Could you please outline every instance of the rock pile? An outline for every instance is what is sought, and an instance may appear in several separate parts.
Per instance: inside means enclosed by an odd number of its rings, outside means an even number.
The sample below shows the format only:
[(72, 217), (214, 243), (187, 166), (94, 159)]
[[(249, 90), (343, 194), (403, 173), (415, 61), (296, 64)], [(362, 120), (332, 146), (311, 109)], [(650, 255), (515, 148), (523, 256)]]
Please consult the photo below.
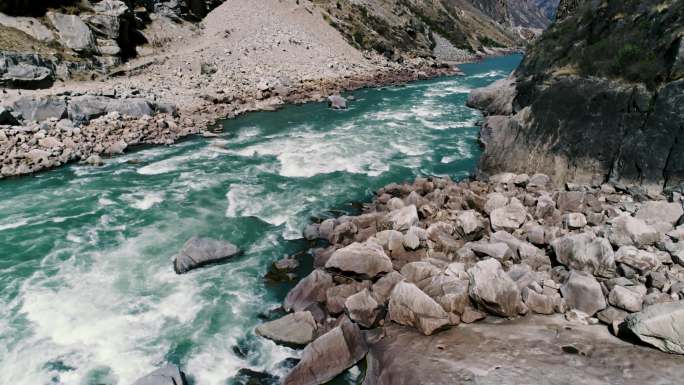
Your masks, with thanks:
[(564, 190), (553, 190), (548, 175), (532, 175), (498, 174), (486, 182), (420, 178), (411, 184), (391, 184), (379, 190), (376, 199), (357, 217), (346, 216), (310, 225), (305, 232), (309, 239), (325, 240), (330, 245), (313, 250), (315, 270), (290, 290), (283, 307), (294, 314), (261, 326), (258, 333), (277, 342), (302, 344), (310, 340), (300, 362), (284, 380), (284, 384), (321, 384), (358, 362), (368, 349), (368, 341), (381, 335), (382, 328), (392, 323), (413, 327), (427, 336), (462, 323), (471, 323), (487, 316), (516, 317), (528, 314), (564, 314), (567, 320), (582, 324), (606, 323), (616, 335), (627, 331), (665, 352), (682, 353), (684, 342), (684, 215), (681, 195), (650, 195), (638, 188), (607, 184), (598, 186), (568, 185)]

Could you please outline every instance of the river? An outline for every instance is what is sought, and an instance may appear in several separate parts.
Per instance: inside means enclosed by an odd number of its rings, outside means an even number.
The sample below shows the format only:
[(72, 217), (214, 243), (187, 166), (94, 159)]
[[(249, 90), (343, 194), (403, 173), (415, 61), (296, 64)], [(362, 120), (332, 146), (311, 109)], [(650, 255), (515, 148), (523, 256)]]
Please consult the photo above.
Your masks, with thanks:
[[(300, 231), (312, 216), (327, 216), (354, 209), (351, 203), (370, 199), (374, 190), (388, 183), (410, 180), (419, 175), (464, 177), (473, 172), (480, 154), (475, 123), (481, 116), (464, 105), (469, 91), (506, 76), (520, 61), (518, 54), (460, 66), (467, 76), (435, 79), (402, 86), (357, 91), (347, 111), (331, 111), (322, 103), (286, 107), (276, 112), (261, 112), (222, 122), (224, 130), (218, 138), (193, 138), (171, 146), (142, 148), (107, 161), (102, 168), (76, 164), (28, 177), (0, 181), (0, 384), (25, 385), (125, 385), (167, 362), (179, 364), (194, 385), (227, 385), (241, 367), (281, 375), (287, 370), (283, 361), (300, 353), (254, 336), (252, 331), (262, 314), (278, 305), (287, 287), (266, 285), (262, 278), (272, 261), (307, 248)], [(227, 263), (176, 276), (170, 261), (186, 240), (195, 235), (227, 240), (246, 250), (244, 255)], [(343, 382), (353, 383), (358, 369), (344, 374)]]

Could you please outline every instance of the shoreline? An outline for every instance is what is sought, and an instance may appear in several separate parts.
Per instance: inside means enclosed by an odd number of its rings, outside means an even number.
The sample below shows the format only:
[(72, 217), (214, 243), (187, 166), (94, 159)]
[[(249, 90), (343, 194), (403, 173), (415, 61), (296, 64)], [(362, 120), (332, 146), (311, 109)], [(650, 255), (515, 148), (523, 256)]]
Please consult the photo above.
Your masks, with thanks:
[[(313, 260), (313, 269), (306, 276), (295, 279), (281, 306), (286, 316), (268, 321), (257, 328), (257, 334), (281, 344), (291, 342), (291, 331), (301, 328), (312, 331), (310, 340), (297, 342), (304, 347), (300, 363), (282, 380), (289, 385), (313, 383), (309, 375), (332, 378), (365, 359), (374, 366), (370, 383), (386, 384), (382, 379), (393, 378), (404, 369), (391, 363), (395, 360), (412, 360), (410, 355), (400, 353), (403, 340), (385, 340), (386, 333), (401, 327), (415, 343), (439, 339), (442, 344), (448, 343), (462, 322), (468, 328), (493, 322), (487, 334), (500, 340), (499, 327), (526, 333), (528, 326), (548, 322), (559, 330), (585, 328), (572, 338), (587, 339), (579, 349), (593, 352), (592, 334), (628, 353), (672, 363), (681, 362), (681, 357), (657, 351), (675, 349), (641, 334), (652, 322), (653, 313), (671, 312), (673, 319), (684, 316), (684, 293), (677, 281), (684, 283), (684, 264), (662, 240), (676, 235), (671, 230), (683, 216), (681, 197), (643, 196), (636, 189), (619, 185), (573, 185), (556, 190), (547, 175), (499, 174), (484, 182), (477, 179), (457, 181), (441, 178), (423, 178), (379, 188), (359, 215), (344, 215), (308, 225), (304, 232)], [(587, 261), (563, 247), (567, 243), (601, 243), (603, 255), (591, 255)], [(652, 233), (651, 240), (625, 241), (631, 229), (622, 226), (625, 221), (639, 222)], [(341, 353), (343, 341), (354, 341), (334, 368), (317, 364)], [(652, 345), (650, 349), (625, 343), (625, 329)], [(663, 286), (648, 277), (664, 273), (672, 282)], [(441, 352), (422, 351), (427, 357), (426, 364), (440, 358)], [(586, 362), (593, 369), (620, 371), (608, 365)], [(447, 379), (451, 368), (437, 367)], [(510, 213), (525, 210), (527, 219)], [(641, 257), (627, 255), (633, 246)], [(653, 211), (663, 210), (673, 215), (659, 216)], [(648, 265), (645, 254), (653, 255)], [(384, 358), (383, 351), (392, 351)], [(440, 196), (447, 195), (446, 204)], [(508, 213), (505, 219), (499, 211)]]
[[(355, 75), (342, 74), (336, 77), (302, 81), (300, 85), (289, 89), (265, 87), (252, 96), (247, 88), (240, 91), (237, 96), (226, 96), (227, 100), (216, 99), (188, 107), (177, 108), (160, 103), (161, 108), (153, 108), (159, 113), (137, 117), (124, 116), (117, 112), (111, 112), (93, 119), (79, 127), (68, 119), (50, 118), (30, 126), (0, 126), (0, 147), (0, 179), (15, 178), (31, 175), (77, 161), (95, 166), (102, 164), (102, 157), (112, 157), (123, 153), (126, 149), (142, 145), (170, 145), (193, 135), (213, 136), (209, 129), (223, 119), (232, 119), (250, 112), (275, 110), (286, 104), (300, 104), (323, 101), (329, 96), (361, 89), (406, 84), (412, 82), (462, 74), (455, 64), (439, 64), (420, 60), (418, 64), (403, 65), (398, 67), (381, 67)], [(36, 100), (52, 100), (56, 95), (65, 94), (65, 103), (69, 103), (78, 98), (88, 98), (87, 94), (40, 90)], [(111, 132), (111, 125), (115, 125), (115, 131)], [(76, 88), (82, 85), (75, 83)], [(123, 101), (127, 99), (111, 99)]]

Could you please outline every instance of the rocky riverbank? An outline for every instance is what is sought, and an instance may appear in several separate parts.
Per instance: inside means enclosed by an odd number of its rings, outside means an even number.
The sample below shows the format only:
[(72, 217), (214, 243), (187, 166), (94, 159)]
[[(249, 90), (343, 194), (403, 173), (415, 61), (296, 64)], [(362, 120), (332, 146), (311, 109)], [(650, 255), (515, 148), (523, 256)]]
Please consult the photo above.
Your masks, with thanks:
[[(441, 361), (454, 344), (473, 347), (472, 358), (485, 347), (460, 332), (451, 333), (444, 330), (486, 319), (489, 327), (464, 327), (505, 346), (505, 335), (533, 333), (534, 325), (546, 325), (557, 332), (556, 336), (535, 336), (546, 359), (535, 358), (540, 366), (528, 377), (507, 367), (516, 363), (500, 359), (508, 374), (526, 383), (547, 384), (541, 373), (558, 365), (556, 356), (579, 355), (584, 371), (562, 369), (558, 376), (598, 382), (607, 373), (620, 376), (620, 368), (604, 361), (588, 359), (606, 346), (613, 346), (636, 372), (652, 373), (653, 368), (642, 367), (647, 362), (659, 362), (666, 370), (658, 372), (663, 383), (678, 383), (684, 350), (684, 233), (682, 196), (653, 194), (640, 187), (615, 184), (591, 185), (568, 185), (563, 190), (555, 189), (547, 175), (498, 174), (486, 182), (423, 178), (409, 184), (391, 184), (379, 190), (360, 216), (345, 216), (311, 225), (304, 231), (307, 239), (328, 244), (312, 250), (315, 270), (288, 293), (282, 308), (290, 314), (257, 327), (257, 334), (288, 345), (306, 346), (299, 362), (281, 382), (285, 384), (323, 384), (365, 358), (369, 370), (364, 384), (401, 384), (406, 369), (397, 364), (416, 351), (428, 362)], [(474, 359), (465, 364), (428, 364), (444, 376), (435, 384), (458, 375), (486, 383), (501, 383), (493, 372), (478, 370), (479, 363)], [(640, 347), (633, 348), (608, 333), (618, 337), (647, 344), (673, 356)], [(621, 383), (636, 384), (648, 376), (621, 377)], [(495, 319), (519, 319), (523, 322), (504, 322), (500, 333)], [(534, 314), (550, 316), (549, 321), (539, 321)], [(275, 264), (286, 271), (290, 263)], [(410, 329), (430, 337), (418, 338)], [(398, 348), (408, 342), (412, 349)]]

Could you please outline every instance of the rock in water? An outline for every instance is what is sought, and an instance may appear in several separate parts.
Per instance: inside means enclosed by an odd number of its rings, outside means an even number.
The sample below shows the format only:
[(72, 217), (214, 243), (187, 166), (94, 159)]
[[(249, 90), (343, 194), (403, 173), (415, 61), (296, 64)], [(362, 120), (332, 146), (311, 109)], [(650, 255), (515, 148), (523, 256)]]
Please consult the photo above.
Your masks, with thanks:
[(163, 367), (156, 370), (134, 382), (133, 385), (186, 385), (185, 375), (176, 365), (168, 364)]
[(297, 346), (304, 346), (313, 340), (316, 329), (316, 322), (310, 311), (303, 311), (290, 314), (278, 319), (260, 325), (256, 327), (255, 332), (258, 335), (286, 345)]
[(425, 335), (430, 335), (435, 331), (449, 324), (449, 316), (439, 304), (413, 284), (406, 282), (400, 282), (394, 288), (390, 297), (389, 306), (389, 315), (392, 321), (396, 322), (403, 325), (415, 327)]
[(325, 265), (326, 269), (335, 269), (341, 271), (360, 275), (371, 279), (382, 273), (388, 273), (394, 270), (391, 260), (385, 253), (382, 247), (372, 242), (354, 243), (341, 249), (335, 251)]
[(476, 265), (467, 271), (470, 279), (470, 286), (469, 293), (471, 298), (482, 308), (493, 314), (505, 317), (512, 317), (518, 315), (523, 307), (522, 303), (521, 294), (516, 284), (503, 270), (500, 263), (495, 259), (487, 259), (474, 264)]
[(341, 96), (339, 95), (332, 95), (328, 97), (328, 105), (330, 108), (338, 110), (347, 108), (346, 100)]
[(578, 271), (572, 270), (566, 283), (561, 288), (561, 292), (569, 308), (579, 310), (591, 316), (597, 312), (606, 308), (606, 302), (600, 284), (592, 275)]
[(316, 385), (325, 383), (355, 364), (365, 356), (368, 351), (368, 347), (364, 337), (357, 325), (347, 320), (327, 333), (318, 338), (308, 345), (302, 353), (301, 360), (283, 380), (282, 385)]
[(625, 320), (626, 327), (643, 341), (656, 347), (661, 350), (669, 353), (684, 354), (684, 301), (665, 303), (657, 304), (647, 307), (641, 312), (629, 315)]
[(174, 269), (177, 274), (182, 274), (205, 265), (220, 262), (231, 258), (241, 253), (240, 249), (234, 245), (228, 242), (205, 238), (193, 237), (186, 243), (181, 251), (176, 257), (174, 263)]
[(282, 306), (287, 312), (292, 310), (299, 311), (305, 310), (309, 305), (320, 302), (326, 301), (326, 290), (333, 286), (333, 281), (331, 276), (325, 272), (317, 269), (299, 282), (287, 295)]

